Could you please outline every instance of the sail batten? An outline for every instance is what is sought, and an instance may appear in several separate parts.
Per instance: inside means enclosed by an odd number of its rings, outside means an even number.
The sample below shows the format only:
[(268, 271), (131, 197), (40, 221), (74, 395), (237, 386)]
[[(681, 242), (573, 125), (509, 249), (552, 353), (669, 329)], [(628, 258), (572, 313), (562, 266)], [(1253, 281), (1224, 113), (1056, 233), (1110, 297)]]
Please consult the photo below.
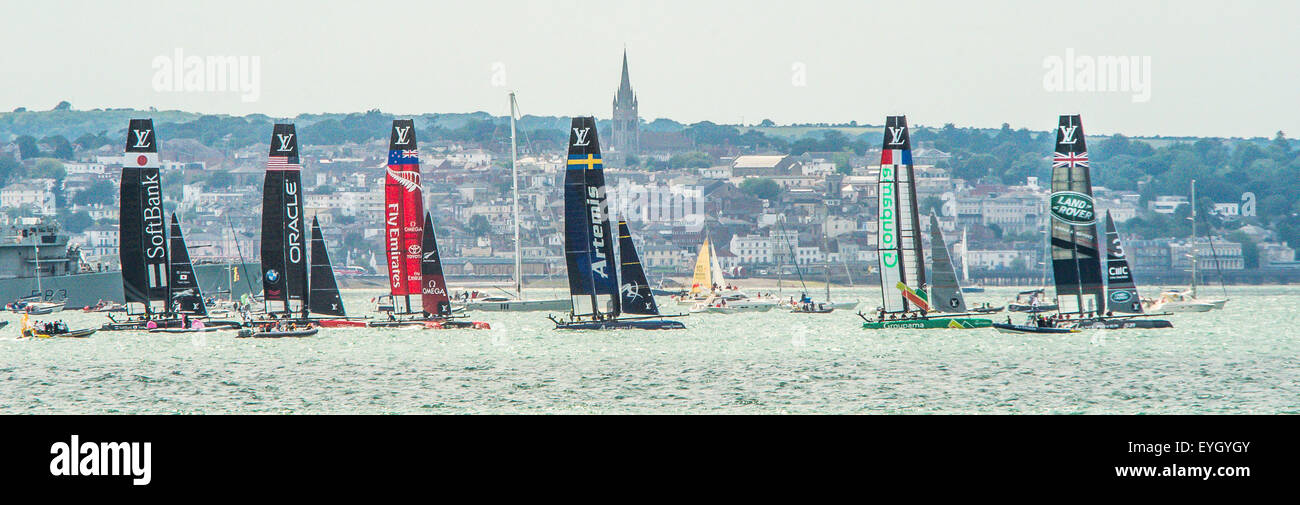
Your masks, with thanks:
[(313, 217), (311, 236), (311, 250), (310, 289), (311, 293), (309, 298), (310, 312), (318, 314), (337, 316), (346, 316), (346, 313), (319, 222)]
[(1057, 303), (1062, 312), (1083, 313), (1104, 311), (1104, 302), (1095, 207), (1090, 179), (1090, 170), (1084, 132), (1079, 115), (1061, 115), (1057, 127), (1049, 207), (1052, 268), (1056, 283)]
[(905, 116), (888, 116), (886, 122), (878, 183), (878, 216), (877, 247), (884, 312), (897, 313), (926, 308), (923, 300), (916, 300), (915, 290), (923, 290), (926, 280), (921, 239), (909, 134)]
[(960, 288), (953, 263), (942, 234), (937, 216), (933, 212), (930, 216), (931, 244), (933, 267), (932, 271), (933, 279), (930, 301), (940, 312), (959, 313), (967, 311), (965, 300)]

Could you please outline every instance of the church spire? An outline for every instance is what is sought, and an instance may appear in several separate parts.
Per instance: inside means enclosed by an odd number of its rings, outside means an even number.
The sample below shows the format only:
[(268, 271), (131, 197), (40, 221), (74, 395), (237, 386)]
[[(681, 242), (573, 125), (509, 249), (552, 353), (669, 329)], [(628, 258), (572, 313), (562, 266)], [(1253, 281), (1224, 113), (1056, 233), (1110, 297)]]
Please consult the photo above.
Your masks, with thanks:
[(623, 57), (620, 84), (613, 101), (611, 151), (632, 154), (639, 150), (639, 124), (638, 103), (630, 82), (627, 52), (625, 47)]

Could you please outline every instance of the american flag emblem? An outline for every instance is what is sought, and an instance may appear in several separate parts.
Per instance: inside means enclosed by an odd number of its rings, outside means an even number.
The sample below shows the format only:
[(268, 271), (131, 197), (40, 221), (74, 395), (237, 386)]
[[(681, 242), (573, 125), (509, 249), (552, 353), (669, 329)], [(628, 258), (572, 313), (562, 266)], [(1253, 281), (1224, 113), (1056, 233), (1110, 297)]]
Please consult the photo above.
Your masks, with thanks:
[(1063, 167), (1074, 168), (1089, 168), (1087, 152), (1075, 153), (1067, 153), (1055, 152), (1052, 167), (1055, 168)]
[(267, 164), (267, 170), (300, 170), (301, 166), (297, 163), (293, 163), (289, 162), (289, 158), (284, 156), (269, 156)]

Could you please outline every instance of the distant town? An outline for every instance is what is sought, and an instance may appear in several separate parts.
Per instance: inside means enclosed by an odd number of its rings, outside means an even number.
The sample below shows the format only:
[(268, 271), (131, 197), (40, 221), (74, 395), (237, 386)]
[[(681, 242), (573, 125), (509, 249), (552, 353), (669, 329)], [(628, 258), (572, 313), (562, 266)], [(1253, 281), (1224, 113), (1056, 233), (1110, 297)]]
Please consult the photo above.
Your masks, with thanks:
[[(625, 55), (613, 92), (611, 116), (599, 124), (613, 211), (632, 225), (651, 281), (689, 275), (703, 240), (711, 239), (723, 268), (738, 278), (798, 275), (863, 283), (875, 267), (876, 186), (882, 129), (866, 124), (779, 125), (766, 120), (750, 125), (682, 124), (666, 119), (644, 121)], [(175, 111), (77, 110), (65, 101), (51, 110), (0, 113), (0, 224), (10, 228), (57, 221), (79, 252), (83, 270), (118, 269), (118, 182), (127, 118), (152, 117), (157, 123), (167, 210), (180, 214), (194, 261), (216, 263), (257, 260), (260, 198), (272, 117), (209, 116)], [(1138, 275), (1154, 282), (1184, 282), (1193, 256), (1207, 279), (1220, 275), (1232, 282), (1300, 281), (1294, 246), (1300, 238), (1300, 205), (1294, 203), (1300, 163), (1291, 141), (1280, 131), (1273, 139), (1237, 139), (1089, 137), (1097, 204), (1117, 221)], [(987, 284), (1036, 284), (1047, 278), (1045, 225), (1053, 141), (1045, 131), (916, 126), (913, 138), (920, 212), (937, 214), (954, 257), (962, 258), (970, 276)], [(513, 276), (514, 252), (510, 131), (507, 117), (476, 113), (415, 115), (423, 183), (447, 274), (455, 279), (493, 281)], [(383, 274), (382, 209), (389, 113), (355, 113), (298, 116), (307, 212), (321, 220), (337, 268), (342, 275)], [(523, 116), (517, 139), (523, 273), (532, 281), (563, 278), (562, 197), (566, 118)], [(1196, 207), (1197, 240), (1190, 241), (1192, 207)], [(1043, 111), (1045, 125), (1061, 111)], [(1191, 200), (1191, 179), (1196, 179), (1197, 199)], [(943, 118), (912, 118), (923, 125)]]

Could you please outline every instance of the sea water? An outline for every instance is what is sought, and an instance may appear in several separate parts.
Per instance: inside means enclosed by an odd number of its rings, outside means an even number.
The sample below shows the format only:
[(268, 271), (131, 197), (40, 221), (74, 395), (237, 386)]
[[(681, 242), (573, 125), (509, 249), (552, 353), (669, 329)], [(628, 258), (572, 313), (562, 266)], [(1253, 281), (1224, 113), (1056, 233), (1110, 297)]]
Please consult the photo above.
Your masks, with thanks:
[[(825, 314), (794, 314), (779, 310), (760, 313), (693, 315), (683, 318), (687, 331), (556, 331), (544, 312), (474, 312), (471, 319), (490, 322), (492, 330), (322, 329), (317, 336), (298, 339), (237, 339), (234, 332), (153, 335), (145, 332), (100, 332), (87, 339), (16, 340), (19, 315), (4, 313), (9, 326), (0, 330), (0, 414), (89, 413), (301, 413), (1091, 413), (1300, 413), (1300, 333), (1294, 318), (1300, 308), (1300, 287), (1229, 287), (1226, 310), (1170, 316), (1174, 330), (1092, 330), (1070, 335), (1006, 335), (991, 330), (865, 330), (852, 309)], [(70, 311), (34, 319), (63, 319), (73, 328), (102, 325), (105, 315)], [(879, 304), (879, 288), (834, 289), (832, 300), (862, 299), (868, 309)], [(377, 291), (346, 291), (344, 296), (350, 315), (365, 315)], [(1016, 289), (1002, 288), (967, 295), (968, 303), (1006, 304)], [(664, 312), (685, 312), (686, 308), (660, 297)], [(535, 297), (555, 296), (551, 290), (537, 290)], [(990, 316), (1005, 322), (1006, 312)]]

